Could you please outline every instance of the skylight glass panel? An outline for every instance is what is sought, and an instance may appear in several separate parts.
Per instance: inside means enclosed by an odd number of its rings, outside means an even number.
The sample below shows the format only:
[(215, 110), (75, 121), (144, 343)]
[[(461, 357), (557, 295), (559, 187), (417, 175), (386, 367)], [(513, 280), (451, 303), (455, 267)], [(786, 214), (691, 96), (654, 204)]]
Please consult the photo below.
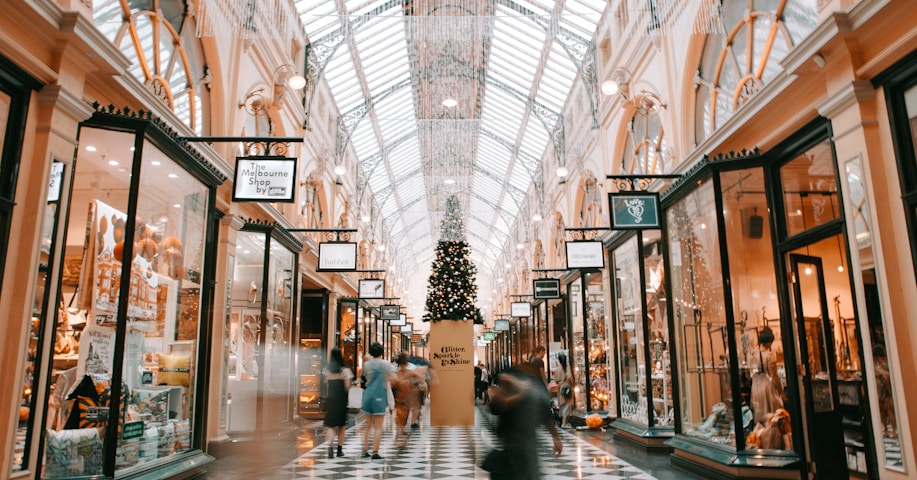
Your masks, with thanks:
[(317, 2), (313, 0), (301, 0), (296, 3), (296, 9), (305, 28), (305, 30), (311, 41), (315, 41), (325, 35), (340, 27), (340, 20), (334, 2)]
[[(543, 152), (550, 139), (548, 132), (542, 122), (534, 117), (530, 117), (524, 132), (523, 139), (520, 143), (519, 148), (531, 156), (537, 158), (541, 158)], [(548, 127), (553, 129), (553, 124)]]
[(501, 196), (503, 189), (503, 185), (499, 183), (491, 177), (483, 175), (476, 176), (474, 187), (475, 192), (494, 204), (498, 202)]
[(360, 15), (372, 12), (381, 7), (388, 5), (388, 8), (383, 8), (380, 13), (384, 13), (391, 10), (396, 7), (400, 7), (400, 5), (396, 5), (390, 0), (351, 0), (353, 1), (344, 2), (348, 11), (355, 15)]
[(375, 154), (379, 151), (379, 144), (370, 120), (364, 119), (358, 125), (351, 137), (351, 143), (358, 158), (368, 158)]
[(419, 159), (414, 151), (410, 151), (405, 148), (397, 148), (393, 154), (389, 156), (388, 161), (392, 176), (396, 179), (405, 174), (416, 170), (419, 165)]
[(417, 199), (418, 197), (425, 196), (425, 189), (426, 187), (421, 176), (418, 176), (410, 178), (398, 185), (399, 196), (402, 203), (404, 204), (408, 204)]
[(527, 191), (532, 182), (532, 178), (522, 165), (517, 163), (513, 168), (512, 172), (508, 177), (510, 184), (514, 187), (522, 191)]
[[(534, 1), (528, 0), (521, 0), (514, 3), (527, 11), (537, 15), (545, 15), (549, 13), (553, 10), (553, 4), (556, 2), (545, 0), (538, 0)], [(507, 15), (519, 16), (521, 13), (503, 4), (498, 4), (496, 10)]]

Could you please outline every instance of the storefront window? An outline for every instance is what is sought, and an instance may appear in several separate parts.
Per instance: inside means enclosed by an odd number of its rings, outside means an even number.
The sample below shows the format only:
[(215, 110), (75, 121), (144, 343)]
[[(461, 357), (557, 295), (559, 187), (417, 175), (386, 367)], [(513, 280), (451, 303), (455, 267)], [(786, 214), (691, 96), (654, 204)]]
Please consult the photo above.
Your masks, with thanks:
[(567, 326), (571, 340), (571, 346), (568, 358), (571, 363), (570, 367), (576, 381), (576, 387), (574, 387), (574, 408), (584, 411), (586, 410), (585, 371), (585, 350), (583, 326), (582, 293), (582, 278), (577, 278), (567, 287), (569, 311)]
[(685, 435), (724, 445), (735, 446), (734, 424), (731, 397), (731, 376), (727, 361), (729, 357), (726, 334), (726, 317), (716, 213), (712, 181), (704, 181), (699, 187), (668, 209), (666, 214), (671, 271), (669, 276), (672, 294), (671, 305), (675, 321), (678, 360), (682, 431)]
[(608, 409), (613, 385), (610, 381), (612, 377), (608, 367), (608, 352), (610, 348), (610, 343), (608, 323), (609, 319), (606, 313), (605, 291), (602, 281), (603, 277), (601, 272), (584, 274), (586, 282), (587, 318), (587, 334), (589, 341), (588, 361), (590, 388), (590, 410), (598, 410), (603, 411)]
[[(138, 194), (127, 309), (128, 326), (123, 357), (121, 403), (127, 405), (118, 441), (117, 466), (118, 470), (163, 457), (190, 450), (197, 369), (195, 364), (199, 354), (199, 335), (201, 291), (209, 194), (207, 187), (149, 143), (145, 141)], [(114, 238), (120, 221), (118, 212), (112, 211), (108, 217)], [(163, 446), (163, 438), (172, 439), (168, 447)], [(100, 223), (103, 217), (100, 205), (97, 218)], [(117, 241), (112, 250), (119, 251)]]
[[(121, 295), (120, 288), (128, 221), (127, 213), (135, 139), (135, 134), (83, 127), (80, 132), (80, 146), (74, 172), (74, 187), (69, 216), (71, 224), (65, 244), (64, 268), (60, 289), (63, 302), (74, 309), (74, 314), (58, 320), (51, 372), (51, 387), (45, 443), (43, 478), (103, 474), (103, 444), (108, 426), (118, 308)], [(148, 272), (132, 268), (133, 300), (130, 304), (138, 308), (141, 299), (148, 301), (149, 289), (158, 288), (158, 276), (151, 267)], [(139, 337), (141, 349), (144, 339), (143, 328), (152, 325), (164, 327), (165, 319), (153, 318), (132, 310), (130, 337), (135, 348)], [(149, 407), (160, 411), (158, 417), (148, 419), (151, 437), (159, 438), (159, 427), (168, 428), (170, 403), (167, 398)], [(132, 258), (150, 266), (143, 247), (135, 246), (145, 235), (140, 230), (152, 218), (131, 219), (135, 235), (131, 243)], [(141, 365), (143, 361), (141, 351), (136, 351), (126, 379), (138, 390), (142, 387)], [(158, 447), (154, 457), (151, 450), (144, 450), (143, 463), (159, 457)], [(158, 367), (158, 352), (152, 351), (146, 364)], [(147, 385), (158, 385), (151, 368)], [(138, 415), (147, 410), (139, 402), (134, 404)], [(154, 309), (159, 303), (158, 292), (152, 296)], [(130, 390), (121, 384), (122, 400)], [(141, 463), (140, 449), (136, 449), (135, 461)], [(174, 426), (169, 451), (174, 448)], [(139, 294), (139, 288), (144, 288), (144, 295)]]
[[(759, 438), (769, 424), (768, 420), (779, 407), (790, 408), (784, 404), (787, 381), (784, 360), (784, 345), (779, 320), (772, 238), (764, 184), (763, 167), (724, 172), (720, 175), (723, 202), (724, 222), (730, 274), (739, 380), (738, 384), (741, 403), (742, 432), (746, 439), (746, 448), (792, 449), (792, 445), (782, 442), (778, 445), (768, 444), (762, 445)], [(769, 396), (781, 398), (769, 402)]]
[[(31, 318), (29, 324), (28, 346), (24, 370), (19, 388), (21, 392), (19, 424), (17, 428), (16, 441), (14, 445), (12, 471), (20, 471), (28, 461), (26, 454), (30, 449), (28, 444), (32, 437), (30, 433), (35, 424), (35, 418), (31, 413), (35, 411), (36, 401), (39, 396), (35, 394), (40, 376), (36, 373), (40, 366), (38, 360), (38, 349), (40, 334), (45, 323), (54, 319), (54, 310), (44, 308), (49, 301), (51, 271), (54, 267), (52, 261), (55, 255), (55, 247), (54, 243), (59, 205), (58, 199), (62, 180), (63, 164), (55, 162), (51, 172), (54, 180), (50, 184), (49, 201), (45, 208), (40, 245), (40, 258)], [(59, 321), (66, 321), (67, 309), (59, 308)], [(70, 342), (68, 338), (61, 338), (60, 342)], [(54, 200), (50, 198), (53, 194)]]
[(621, 387), (621, 418), (633, 421), (644, 425), (648, 424), (646, 381), (645, 369), (647, 364), (645, 355), (644, 318), (643, 301), (639, 298), (642, 293), (637, 247), (638, 241), (636, 234), (614, 251), (612, 255), (613, 268), (616, 273), (616, 282), (617, 298), (616, 305), (619, 358), (619, 380)]
[[(181, 162), (200, 161), (185, 153), (171, 157), (158, 147), (168, 142), (165, 135), (145, 122), (156, 142), (131, 133), (83, 125), (80, 130), (80, 144), (76, 162), (60, 289), (61, 302), (70, 306), (59, 318), (53, 360), (42, 478), (121, 474), (165, 463), (176, 454), (191, 451), (198, 380), (199, 332), (207, 234), (213, 189), (220, 179), (194, 175)], [(209, 186), (201, 178), (214, 181)]]
[(271, 235), (275, 229), (253, 224), (238, 232), (236, 239), (236, 258), (233, 282), (233, 309), (230, 334), (231, 351), (228, 378), (230, 402), (228, 431), (233, 432), (255, 431), (266, 425), (276, 425), (290, 420), (294, 407), (294, 391), (298, 391), (293, 360), (296, 351), (292, 338), (292, 327), (295, 268), (295, 254)]
[(787, 235), (792, 236), (806, 230), (838, 219), (840, 215), (839, 200), (836, 184), (833, 152), (829, 143), (824, 142), (810, 149), (781, 168), (781, 181), (786, 212)]

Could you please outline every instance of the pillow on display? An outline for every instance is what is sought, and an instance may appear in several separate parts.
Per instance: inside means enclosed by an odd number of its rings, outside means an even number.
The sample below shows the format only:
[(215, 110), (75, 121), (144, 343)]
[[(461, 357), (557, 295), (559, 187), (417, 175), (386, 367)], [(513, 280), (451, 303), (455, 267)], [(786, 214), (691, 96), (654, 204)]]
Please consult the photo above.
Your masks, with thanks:
[(165, 385), (190, 386), (190, 375), (191, 355), (169, 355), (159, 354), (159, 361), (158, 381), (160, 385)]
[(139, 414), (145, 421), (152, 422), (164, 422), (168, 420), (169, 416), (169, 400), (170, 390), (155, 391), (138, 389), (133, 392), (132, 397), (132, 402), (136, 407)]
[(46, 431), (45, 466), (43, 478), (51, 478), (90, 475), (100, 475), (102, 471), (102, 439), (100, 430), (95, 428), (78, 429), (55, 431), (50, 429)]
[(88, 428), (103, 427), (107, 425), (108, 411), (107, 406), (103, 404), (100, 398), (100, 393), (97, 389), (95, 384), (89, 375), (85, 375), (68, 396), (66, 400), (73, 401), (68, 418), (63, 429), (81, 429)]

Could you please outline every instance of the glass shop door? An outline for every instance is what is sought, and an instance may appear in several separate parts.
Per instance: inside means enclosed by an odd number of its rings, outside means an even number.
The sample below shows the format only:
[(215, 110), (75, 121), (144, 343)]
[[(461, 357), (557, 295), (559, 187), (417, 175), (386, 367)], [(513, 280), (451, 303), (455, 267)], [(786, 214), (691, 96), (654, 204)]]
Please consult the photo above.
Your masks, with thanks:
[(838, 381), (836, 363), (835, 337), (826, 289), (825, 275), (822, 259), (818, 257), (791, 253), (789, 257), (792, 275), (791, 279), (794, 308), (794, 323), (797, 329), (798, 341), (800, 386), (803, 391), (804, 414), (807, 418), (806, 425), (811, 474), (820, 479), (849, 479), (845, 449), (845, 441), (838, 395)]

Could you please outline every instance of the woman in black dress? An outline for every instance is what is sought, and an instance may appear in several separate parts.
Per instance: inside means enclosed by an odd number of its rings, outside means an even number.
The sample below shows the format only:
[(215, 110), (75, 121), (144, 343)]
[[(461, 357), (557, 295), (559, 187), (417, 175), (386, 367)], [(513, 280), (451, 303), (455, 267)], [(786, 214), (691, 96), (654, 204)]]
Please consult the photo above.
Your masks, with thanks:
[(340, 348), (336, 347), (331, 350), (327, 367), (323, 373), (326, 381), (326, 398), (324, 404), (325, 417), (323, 422), (326, 429), (326, 441), (328, 445), (328, 457), (333, 459), (335, 451), (332, 442), (337, 431), (337, 457), (343, 456), (342, 448), (346, 427), (347, 414), (348, 392), (354, 376), (350, 369), (344, 367), (344, 362)]

